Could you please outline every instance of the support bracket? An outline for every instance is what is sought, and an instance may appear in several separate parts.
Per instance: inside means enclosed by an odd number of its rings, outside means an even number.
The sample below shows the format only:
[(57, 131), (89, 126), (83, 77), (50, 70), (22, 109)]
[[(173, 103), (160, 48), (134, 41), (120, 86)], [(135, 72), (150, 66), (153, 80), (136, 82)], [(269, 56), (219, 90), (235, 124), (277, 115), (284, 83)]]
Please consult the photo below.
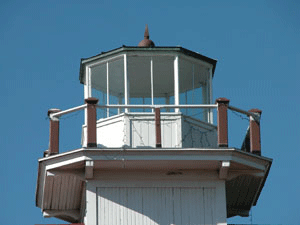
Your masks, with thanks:
[(85, 163), (85, 178), (88, 179), (93, 179), (94, 177), (93, 173), (94, 167), (94, 161), (90, 160), (87, 160)]
[(219, 172), (219, 179), (227, 179), (228, 175), (228, 171), (230, 166), (230, 161), (223, 161), (222, 160), (221, 165)]

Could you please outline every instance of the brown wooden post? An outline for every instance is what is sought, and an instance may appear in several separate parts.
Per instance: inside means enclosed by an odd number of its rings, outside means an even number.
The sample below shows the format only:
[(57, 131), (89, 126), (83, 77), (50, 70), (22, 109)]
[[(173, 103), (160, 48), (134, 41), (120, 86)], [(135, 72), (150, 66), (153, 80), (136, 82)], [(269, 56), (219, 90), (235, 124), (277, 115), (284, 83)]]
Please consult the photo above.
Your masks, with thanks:
[(161, 140), (161, 127), (160, 112), (160, 108), (155, 108), (155, 120), (156, 136), (156, 146), (157, 148), (161, 148), (162, 147)]
[(93, 97), (86, 99), (85, 98), (85, 103), (87, 103), (87, 147), (97, 147), (97, 141), (96, 124), (97, 117), (96, 112), (96, 104), (98, 103), (98, 99), (96, 98), (91, 98)]
[(228, 120), (227, 111), (229, 103), (230, 100), (229, 100), (225, 98), (219, 98), (216, 100), (216, 104), (218, 104), (217, 117), (218, 125), (217, 123), (218, 131), (218, 146), (221, 147), (228, 147)]
[(51, 118), (50, 115), (54, 113), (60, 112), (62, 110), (58, 109), (49, 109), (48, 112), (48, 116), (50, 119), (49, 139), (49, 149), (47, 153), (47, 155), (51, 155), (58, 154), (59, 152), (59, 118)]
[(261, 155), (261, 146), (260, 127), (260, 121), (259, 121), (262, 111), (259, 109), (252, 109), (248, 111), (251, 112), (257, 115), (256, 119), (251, 116), (250, 117), (250, 152), (257, 155)]

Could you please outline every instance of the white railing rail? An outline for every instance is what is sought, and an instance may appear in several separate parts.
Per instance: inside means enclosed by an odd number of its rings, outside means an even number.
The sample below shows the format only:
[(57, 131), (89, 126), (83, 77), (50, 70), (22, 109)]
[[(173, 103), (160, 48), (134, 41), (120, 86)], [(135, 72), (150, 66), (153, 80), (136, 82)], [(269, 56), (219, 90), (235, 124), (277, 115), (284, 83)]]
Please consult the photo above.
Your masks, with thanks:
[(87, 107), (87, 104), (83, 104), (85, 105), (82, 105), (75, 107), (65, 110), (49, 114), (50, 119), (53, 119), (58, 118), (64, 115), (74, 112), (84, 109)]
[[(97, 104), (96, 107), (99, 108), (118, 108), (133, 109), (131, 108), (138, 109), (143, 109), (168, 108), (168, 109), (173, 108), (206, 108), (210, 109), (217, 108), (218, 105), (216, 104), (208, 104), (188, 105), (101, 105)], [(64, 115), (81, 110), (87, 108), (87, 104), (85, 104), (65, 110), (53, 113), (52, 113), (49, 115), (50, 119), (58, 118)]]
[(126, 108), (128, 109), (133, 108), (146, 109), (150, 109), (161, 108), (159, 109), (166, 108), (202, 108), (206, 108), (213, 109), (211, 108), (216, 108), (219, 106), (216, 104), (197, 104), (193, 105), (189, 104), (190, 105), (97, 105), (98, 108)]

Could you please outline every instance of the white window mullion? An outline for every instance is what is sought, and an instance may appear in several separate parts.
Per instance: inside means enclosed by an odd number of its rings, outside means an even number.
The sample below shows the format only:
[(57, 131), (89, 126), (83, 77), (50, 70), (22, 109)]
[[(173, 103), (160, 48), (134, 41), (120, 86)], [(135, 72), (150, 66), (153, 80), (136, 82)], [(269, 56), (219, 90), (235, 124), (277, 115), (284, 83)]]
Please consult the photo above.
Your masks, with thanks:
[(87, 98), (92, 97), (92, 88), (91, 85), (92, 87), (91, 74), (91, 68), (88, 67), (87, 82), (88, 94)]
[[(107, 100), (107, 105), (111, 104), (110, 103), (109, 98), (110, 97), (109, 90), (109, 65), (107, 61), (106, 65), (106, 69), (107, 75), (106, 73), (107, 79), (107, 99), (106, 102)], [(108, 107), (106, 111), (107, 111), (107, 117), (109, 117), (109, 114), (110, 110)]]
[[(127, 67), (127, 56), (128, 55), (124, 54), (124, 101), (125, 105), (129, 105), (129, 86), (128, 88), (129, 84), (128, 80)], [(126, 114), (129, 111), (126, 107), (125, 112)]]
[[(154, 84), (153, 69), (153, 60), (151, 56), (150, 66), (151, 82), (151, 104), (154, 105)], [(154, 109), (152, 109), (152, 112), (154, 112)]]
[[(209, 71), (209, 82), (208, 89), (209, 87), (208, 94), (209, 92), (209, 97), (208, 101), (209, 100), (208, 104), (212, 104), (213, 100), (212, 91), (212, 68), (210, 68)], [(213, 110), (211, 109), (209, 109), (209, 123), (213, 124)]]
[[(189, 104), (188, 101), (188, 95), (186, 90), (185, 92), (185, 104)], [(188, 108), (185, 109), (185, 114), (188, 115)]]
[[(86, 73), (84, 89), (84, 99), (86, 99), (90, 97), (92, 97), (91, 76), (91, 71), (90, 67), (85, 66), (87, 67), (85, 69)], [(87, 124), (87, 109), (85, 109), (85, 124)]]
[[(179, 59), (177, 55), (174, 60), (174, 103), (175, 105), (179, 105)], [(180, 112), (179, 108), (175, 108), (175, 112)]]

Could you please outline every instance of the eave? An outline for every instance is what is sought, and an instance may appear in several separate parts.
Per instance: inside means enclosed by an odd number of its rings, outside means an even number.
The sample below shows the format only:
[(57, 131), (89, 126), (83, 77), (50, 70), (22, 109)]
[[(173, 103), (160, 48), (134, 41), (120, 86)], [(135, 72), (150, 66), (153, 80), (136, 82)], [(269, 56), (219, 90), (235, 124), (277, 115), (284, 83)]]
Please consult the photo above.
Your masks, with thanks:
[[(232, 184), (243, 179), (249, 178), (253, 184), (254, 189), (253, 194), (245, 197), (247, 199), (246, 208), (242, 210), (232, 208), (230, 206), (239, 205), (242, 198), (238, 198), (233, 202), (227, 201), (228, 218), (235, 215), (247, 216), (250, 209), (256, 202), (262, 189), (270, 167), (273, 160), (268, 158), (252, 154), (236, 149), (231, 148), (201, 149), (192, 148), (188, 149), (159, 149), (155, 148), (151, 149), (110, 149), (83, 148), (55, 155), (43, 158), (39, 160), (39, 172), (36, 196), (37, 206), (49, 214), (49, 196), (47, 198), (47, 192), (53, 192), (51, 186), (59, 179), (65, 178), (77, 180), (76, 187), (78, 191), (77, 198), (83, 190), (81, 184), (90, 179), (94, 179), (94, 174), (103, 171), (115, 171), (116, 173), (136, 170), (143, 171), (164, 171), (169, 174), (180, 170), (183, 174), (187, 171), (210, 171), (214, 174), (219, 174), (215, 179), (225, 180), (227, 187), (233, 189)], [(80, 215), (78, 201), (75, 209), (66, 207), (64, 212), (78, 212), (73, 218), (72, 222)], [(65, 215), (57, 215), (58, 211), (53, 210), (55, 217), (62, 217)], [(61, 186), (62, 190), (65, 188), (73, 188), (65, 186)]]

